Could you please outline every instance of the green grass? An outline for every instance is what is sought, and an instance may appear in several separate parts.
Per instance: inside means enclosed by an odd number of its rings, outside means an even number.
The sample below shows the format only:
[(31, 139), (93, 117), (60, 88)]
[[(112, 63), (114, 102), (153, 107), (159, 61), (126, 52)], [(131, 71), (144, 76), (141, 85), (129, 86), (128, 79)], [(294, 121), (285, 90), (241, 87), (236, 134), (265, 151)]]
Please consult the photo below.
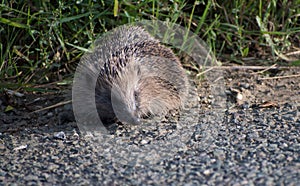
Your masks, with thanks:
[(0, 7), (0, 88), (11, 87), (11, 84), (15, 84), (24, 89), (40, 84), (71, 78), (73, 73), (80, 58), (92, 42), (96, 39), (98, 35), (120, 25), (145, 19), (155, 19), (179, 24), (199, 35), (208, 44), (219, 59), (240, 64), (247, 64), (243, 59), (248, 58), (276, 62), (282, 62), (286, 64), (298, 64), (295, 59), (286, 55), (287, 52), (299, 50), (300, 36), (300, 0), (256, 0), (214, 1), (210, 0), (202, 1), (181, 1), (177, 0), (169, 1), (154, 1), (146, 0), (142, 1), (90, 0), (65, 1), (61, 0), (52, 1), (48, 0), (24, 0), (14, 1), (2, 0)]

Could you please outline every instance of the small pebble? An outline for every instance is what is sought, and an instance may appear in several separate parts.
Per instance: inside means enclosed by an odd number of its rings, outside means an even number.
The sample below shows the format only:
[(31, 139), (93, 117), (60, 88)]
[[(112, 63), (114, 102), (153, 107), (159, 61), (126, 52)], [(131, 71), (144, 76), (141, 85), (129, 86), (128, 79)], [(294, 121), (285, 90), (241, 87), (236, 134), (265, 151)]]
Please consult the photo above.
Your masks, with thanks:
[(22, 145), (20, 146), (19, 146), (13, 149), (13, 150), (17, 151), (18, 150), (22, 150), (27, 148), (27, 145)]
[(54, 134), (54, 138), (64, 140), (66, 139), (66, 137), (65, 133), (62, 131), (59, 132)]

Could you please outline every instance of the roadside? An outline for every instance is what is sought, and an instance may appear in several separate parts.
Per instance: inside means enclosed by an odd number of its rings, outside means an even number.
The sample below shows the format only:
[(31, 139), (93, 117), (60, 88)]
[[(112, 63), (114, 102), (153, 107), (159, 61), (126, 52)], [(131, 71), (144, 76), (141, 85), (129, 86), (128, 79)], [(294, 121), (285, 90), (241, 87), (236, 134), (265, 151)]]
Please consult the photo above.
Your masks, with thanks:
[[(191, 185), (200, 183), (218, 185), (230, 184), (235, 185), (272, 185), (276, 184), (291, 185), (300, 185), (300, 85), (299, 68), (289, 68), (279, 70), (273, 69), (260, 74), (261, 70), (229, 69), (224, 70), (224, 80), (226, 97), (226, 107), (223, 114), (210, 106), (214, 98), (208, 90), (210, 85), (204, 80), (199, 89), (199, 98), (200, 112), (198, 116), (194, 115), (198, 122), (191, 124), (192, 118), (183, 115), (181, 126), (174, 119), (170, 118), (160, 123), (143, 128), (118, 125), (115, 133), (105, 140), (84, 138), (79, 132), (75, 123), (70, 104), (32, 114), (32, 111), (70, 99), (64, 93), (43, 95), (27, 95), (21, 98), (1, 96), (0, 106), (4, 108), (8, 102), (14, 102), (17, 107), (11, 111), (0, 114), (0, 185), (8, 185), (14, 183), (18, 185), (62, 185), (66, 184), (85, 185), (108, 185), (172, 184), (185, 183)], [(208, 132), (210, 128), (218, 129), (213, 131)], [(282, 79), (278, 76), (288, 76)]]

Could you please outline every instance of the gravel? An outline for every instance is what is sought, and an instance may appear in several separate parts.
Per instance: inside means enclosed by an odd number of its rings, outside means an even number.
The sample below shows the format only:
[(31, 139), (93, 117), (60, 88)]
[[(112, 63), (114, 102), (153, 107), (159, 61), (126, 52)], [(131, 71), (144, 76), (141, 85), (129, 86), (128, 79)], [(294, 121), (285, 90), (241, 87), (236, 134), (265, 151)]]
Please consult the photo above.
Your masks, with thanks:
[[(259, 76), (248, 76), (240, 72), (225, 74), (226, 80), (226, 108), (222, 105), (214, 105), (218, 99), (212, 92), (204, 92), (208, 85), (204, 81), (199, 92), (199, 104), (180, 114), (180, 117), (170, 117), (164, 120), (146, 121), (140, 126), (116, 125), (109, 135), (105, 136), (101, 135), (87, 136), (82, 135), (76, 126), (76, 122), (63, 118), (68, 114), (62, 112), (70, 107), (61, 107), (62, 111), (50, 111), (31, 116), (25, 115), (23, 110), (13, 113), (0, 113), (0, 185), (192, 185), (300, 185), (300, 106), (299, 102), (300, 90), (300, 79), (264, 82), (258, 81)], [(261, 107), (264, 101), (275, 101), (280, 106)], [(232, 89), (239, 91), (243, 98), (237, 100), (237, 94)], [(286, 84), (284, 92), (276, 84)]]

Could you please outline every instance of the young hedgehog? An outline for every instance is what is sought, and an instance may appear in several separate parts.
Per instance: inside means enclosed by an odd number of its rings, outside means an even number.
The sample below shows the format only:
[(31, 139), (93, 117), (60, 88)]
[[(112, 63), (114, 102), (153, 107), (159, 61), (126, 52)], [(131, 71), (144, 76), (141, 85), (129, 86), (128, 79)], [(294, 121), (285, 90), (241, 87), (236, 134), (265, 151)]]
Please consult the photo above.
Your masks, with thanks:
[[(98, 114), (102, 122), (107, 125), (117, 121), (134, 124), (138, 124), (141, 118), (157, 115), (164, 115), (172, 110), (179, 109), (183, 104), (186, 98), (188, 90), (188, 80), (179, 60), (170, 49), (162, 45), (141, 27), (135, 26), (122, 26), (105, 35), (96, 41), (93, 51), (83, 56), (81, 60), (81, 64), (90, 78), (96, 77), (95, 94), (95, 100)], [(90, 90), (86, 90), (87, 95)]]

